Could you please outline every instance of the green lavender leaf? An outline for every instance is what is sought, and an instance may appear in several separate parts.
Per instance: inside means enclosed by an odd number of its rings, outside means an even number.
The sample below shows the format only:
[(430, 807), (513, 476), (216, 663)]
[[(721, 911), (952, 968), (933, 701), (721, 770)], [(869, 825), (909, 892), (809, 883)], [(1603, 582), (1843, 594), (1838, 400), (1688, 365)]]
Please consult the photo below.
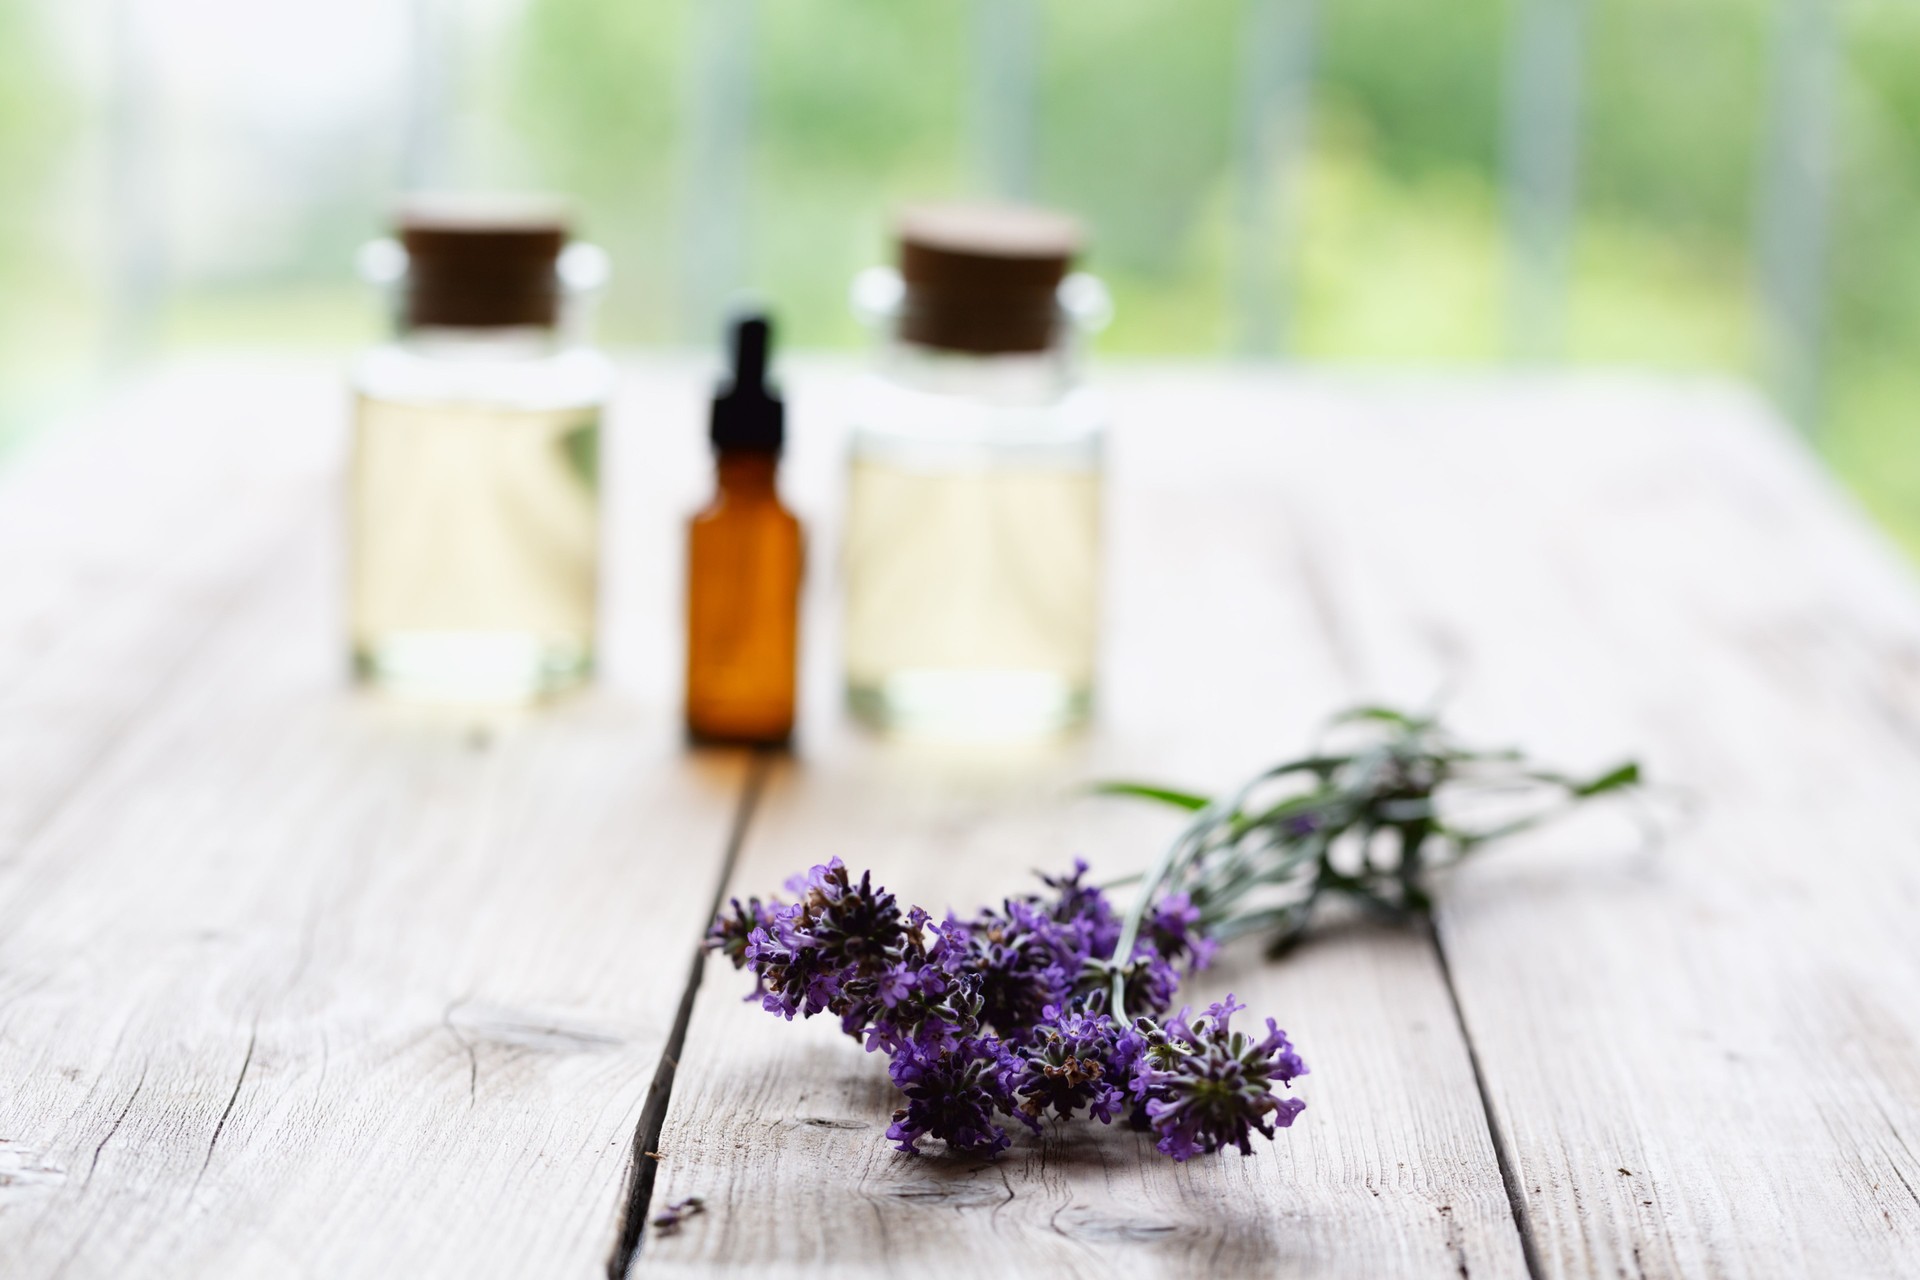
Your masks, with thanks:
[(1642, 778), (1638, 762), (1628, 762), (1574, 789), (1573, 795), (1584, 798), (1596, 796), (1639, 784)]
[(1328, 722), (1330, 726), (1367, 721), (1373, 721), (1406, 729), (1425, 728), (1433, 722), (1429, 719), (1384, 706), (1362, 705), (1349, 708), (1332, 716)]
[[(1186, 894), (1212, 937), (1264, 934), (1271, 954), (1282, 954), (1305, 936), (1320, 902), (1337, 898), (1387, 920), (1414, 920), (1432, 912), (1431, 873), (1492, 844), (1539, 826), (1592, 799), (1630, 790), (1643, 782), (1638, 763), (1629, 762), (1587, 779), (1542, 768), (1516, 750), (1467, 747), (1454, 739), (1435, 719), (1380, 706), (1359, 706), (1333, 717), (1329, 725), (1350, 748), (1317, 752), (1266, 769), (1218, 799), (1150, 783), (1118, 780), (1097, 785), (1095, 792), (1169, 804), (1191, 814), (1188, 824), (1141, 882), (1141, 892), (1124, 921), (1116, 954), (1129, 954), (1148, 911), (1171, 894)], [(1475, 827), (1464, 822), (1451, 799), (1511, 800), (1499, 821)], [(1124, 982), (1116, 975), (1112, 994), (1115, 1011), (1124, 1011)]]
[(1203, 810), (1212, 801), (1207, 797), (1166, 787), (1140, 783), (1115, 781), (1097, 784), (1093, 789), (1095, 794), (1127, 796), (1166, 804), (1189, 811)]

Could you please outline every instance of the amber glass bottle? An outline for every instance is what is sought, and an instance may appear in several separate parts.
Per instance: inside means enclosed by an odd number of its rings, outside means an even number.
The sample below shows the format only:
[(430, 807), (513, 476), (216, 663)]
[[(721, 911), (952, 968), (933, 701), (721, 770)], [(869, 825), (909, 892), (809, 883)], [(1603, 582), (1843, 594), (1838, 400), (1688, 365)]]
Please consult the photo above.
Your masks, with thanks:
[(763, 316), (737, 320), (732, 332), (733, 374), (730, 384), (714, 399), (711, 431), (718, 481), (712, 501), (691, 519), (689, 530), (686, 719), (689, 736), (696, 741), (783, 744), (790, 739), (795, 718), (798, 595), (804, 557), (800, 522), (781, 504), (775, 480), (784, 439), (783, 404), (765, 380), (771, 327)]

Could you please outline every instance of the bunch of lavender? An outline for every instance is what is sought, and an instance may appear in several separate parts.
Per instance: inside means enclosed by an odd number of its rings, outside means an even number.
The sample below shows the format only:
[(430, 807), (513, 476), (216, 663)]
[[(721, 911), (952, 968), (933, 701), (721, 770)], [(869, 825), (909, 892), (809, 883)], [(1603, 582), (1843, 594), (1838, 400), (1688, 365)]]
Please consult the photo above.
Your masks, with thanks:
[(1193, 812), (1193, 818), (1146, 877), (1139, 900), (1178, 900), (1190, 906), (1196, 931), (1216, 941), (1255, 931), (1270, 937), (1270, 954), (1280, 955), (1303, 937), (1320, 902), (1342, 898), (1389, 920), (1424, 918), (1432, 908), (1430, 874), (1496, 841), (1533, 828), (1592, 798), (1637, 787), (1641, 771), (1631, 762), (1590, 778), (1575, 778), (1534, 765), (1517, 751), (1469, 748), (1452, 737), (1434, 717), (1364, 706), (1334, 717), (1329, 736), (1341, 745), (1271, 767), (1219, 799), (1141, 783), (1108, 783), (1098, 790), (1163, 802)]
[(910, 1154), (924, 1137), (943, 1140), (951, 1150), (993, 1155), (1011, 1142), (1002, 1117), (1039, 1131), (1043, 1117), (1124, 1120), (1154, 1131), (1158, 1149), (1179, 1161), (1231, 1145), (1250, 1155), (1250, 1136), (1290, 1125), (1305, 1103), (1275, 1093), (1308, 1069), (1270, 1018), (1263, 1037), (1232, 1028), (1231, 1017), (1245, 1007), (1230, 997), (1194, 1017), (1187, 1008), (1168, 1016), (1182, 976), (1210, 961), (1215, 943), (1197, 929), (1200, 913), (1181, 892), (1145, 899), (1122, 921), (1100, 888), (1086, 883), (1084, 861), (1065, 877), (1042, 877), (1046, 892), (1010, 898), (967, 919), (951, 915), (939, 923), (917, 906), (906, 911), (866, 873), (856, 881), (837, 858), (788, 884), (796, 901), (734, 900), (707, 933), (707, 946), (753, 973), (762, 1007), (786, 1018), (833, 1014), (845, 1032), (888, 1057), (890, 1077), (905, 1097), (887, 1136)]

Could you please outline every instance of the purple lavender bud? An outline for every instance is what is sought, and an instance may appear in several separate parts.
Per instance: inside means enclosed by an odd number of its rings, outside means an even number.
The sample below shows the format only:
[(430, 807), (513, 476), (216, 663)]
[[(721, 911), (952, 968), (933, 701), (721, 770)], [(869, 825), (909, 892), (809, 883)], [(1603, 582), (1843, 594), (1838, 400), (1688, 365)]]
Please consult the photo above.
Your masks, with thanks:
[(1081, 883), (1089, 868), (1084, 858), (1075, 858), (1072, 874), (1062, 877), (1040, 877), (1056, 894), (1048, 912), (1058, 923), (1077, 925), (1083, 932), (1088, 953), (1097, 958), (1108, 958), (1113, 954), (1121, 932), (1121, 923), (1101, 888)]
[(1300, 838), (1313, 834), (1322, 828), (1325, 822), (1323, 815), (1310, 811), (1289, 816), (1283, 820), (1282, 828), (1287, 835), (1294, 838)]
[(918, 1140), (927, 1136), (945, 1141), (950, 1150), (991, 1156), (1006, 1148), (1011, 1141), (1004, 1128), (994, 1121), (995, 1114), (1012, 1110), (1011, 1083), (1021, 1064), (996, 1038), (965, 1039), (945, 1052), (927, 1052), (910, 1046), (897, 1053), (890, 1065), (890, 1077), (906, 1096), (906, 1105), (896, 1111), (887, 1135), (903, 1153), (918, 1154)]
[[(901, 914), (893, 895), (872, 885), (870, 872), (855, 886), (842, 863), (836, 858), (790, 883), (801, 896), (798, 902), (761, 910), (763, 922), (749, 932), (741, 953), (743, 962), (757, 974), (762, 1006), (789, 1019), (829, 1011), (839, 1013), (852, 1034), (859, 1034), (861, 1020), (843, 996), (874, 979), (892, 963), (907, 939)], [(738, 924), (724, 919), (714, 927), (729, 939)]]
[(748, 964), (745, 954), (751, 935), (755, 930), (771, 926), (774, 911), (780, 906), (777, 900), (765, 904), (757, 897), (751, 897), (744, 907), (738, 898), (731, 899), (729, 907), (716, 916), (702, 940), (705, 949), (725, 955), (737, 970)]
[(1308, 1070), (1283, 1033), (1269, 1018), (1266, 1037), (1258, 1040), (1230, 1028), (1231, 1015), (1247, 1007), (1230, 996), (1190, 1022), (1187, 1009), (1161, 1027), (1142, 1021), (1145, 1048), (1135, 1069), (1132, 1090), (1158, 1137), (1157, 1148), (1177, 1161), (1232, 1145), (1251, 1155), (1250, 1136), (1256, 1131), (1271, 1140), (1277, 1127), (1288, 1127), (1306, 1105), (1298, 1099), (1277, 1097), (1273, 1085), (1285, 1085)]
[(659, 1235), (669, 1235), (675, 1233), (686, 1219), (704, 1212), (704, 1202), (699, 1196), (693, 1196), (667, 1204), (663, 1210), (651, 1220)]
[(1045, 1021), (1036, 1028), (1030, 1044), (1021, 1054), (1023, 1067), (1013, 1089), (1021, 1100), (1015, 1116), (1037, 1131), (1039, 1119), (1050, 1109), (1058, 1119), (1069, 1119), (1082, 1110), (1105, 1124), (1126, 1104), (1123, 1088), (1131, 1072), (1131, 1057), (1118, 1042), (1133, 1035), (1104, 1012), (1069, 1012), (1049, 1007)]
[(1157, 903), (1146, 918), (1144, 932), (1155, 948), (1170, 963), (1176, 964), (1184, 959), (1190, 972), (1205, 969), (1218, 947), (1200, 931), (1202, 916), (1186, 893), (1173, 893)]
[(901, 984), (901, 998), (891, 1007), (876, 1004), (867, 1006), (864, 1027), (848, 1032), (864, 1039), (868, 1051), (880, 1050), (893, 1054), (911, 1046), (925, 1052), (947, 1052), (961, 1040), (981, 1035), (979, 981), (977, 975), (949, 975), (934, 965), (923, 965), (914, 973), (910, 984)]
[(827, 865), (814, 867), (806, 878), (795, 926), (838, 967), (856, 966), (875, 961), (882, 962), (903, 940), (904, 924), (894, 895), (872, 885), (871, 872), (864, 873), (858, 885), (852, 884), (842, 861), (835, 857)]

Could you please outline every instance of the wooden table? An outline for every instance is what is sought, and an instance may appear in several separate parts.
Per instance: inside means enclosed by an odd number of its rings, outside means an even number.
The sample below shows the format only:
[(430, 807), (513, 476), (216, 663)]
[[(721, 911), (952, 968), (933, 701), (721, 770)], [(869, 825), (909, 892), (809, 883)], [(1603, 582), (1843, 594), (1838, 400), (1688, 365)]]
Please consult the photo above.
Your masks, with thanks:
[[(843, 722), (834, 690), (839, 365), (798, 368), (789, 490), (813, 528), (804, 741), (794, 760), (684, 751), (676, 731), (679, 523), (701, 495), (702, 374), (685, 361), (635, 366), (608, 442), (607, 679), (594, 692), (513, 717), (390, 706), (346, 687), (338, 634), (343, 397), (331, 368), (232, 363), (180, 366), (143, 380), (0, 478), (0, 1276), (617, 1276), (637, 1240), (639, 1275), (1892, 1276), (1920, 1272), (1920, 605), (1910, 573), (1751, 397), (1720, 385), (1619, 378), (1375, 379), (1169, 367), (1116, 370), (1104, 696), (1095, 732), (1024, 750), (937, 749), (876, 741)], [(1444, 884), (1436, 933), (1347, 926), (1274, 965), (1233, 952), (1194, 992), (1232, 991), (1288, 1028), (1311, 1064), (1303, 1120), (1258, 1153), (1172, 1166), (1126, 1129), (1059, 1128), (992, 1161), (895, 1154), (881, 1138), (893, 1103), (881, 1064), (824, 1024), (786, 1025), (743, 1003), (744, 978), (694, 951), (717, 894), (761, 891), (835, 854), (919, 902), (969, 909), (1083, 853), (1109, 874), (1140, 868), (1172, 830), (1163, 814), (1084, 796), (1085, 780), (1122, 773), (1214, 788), (1303, 746), (1323, 714), (1359, 697), (1425, 704), (1441, 692), (1462, 731), (1586, 768), (1631, 755), (1690, 800), (1653, 849), (1615, 812), (1570, 824), (1464, 867)], [(698, 1194), (707, 1210), (673, 1234), (640, 1230), (652, 1206)]]

